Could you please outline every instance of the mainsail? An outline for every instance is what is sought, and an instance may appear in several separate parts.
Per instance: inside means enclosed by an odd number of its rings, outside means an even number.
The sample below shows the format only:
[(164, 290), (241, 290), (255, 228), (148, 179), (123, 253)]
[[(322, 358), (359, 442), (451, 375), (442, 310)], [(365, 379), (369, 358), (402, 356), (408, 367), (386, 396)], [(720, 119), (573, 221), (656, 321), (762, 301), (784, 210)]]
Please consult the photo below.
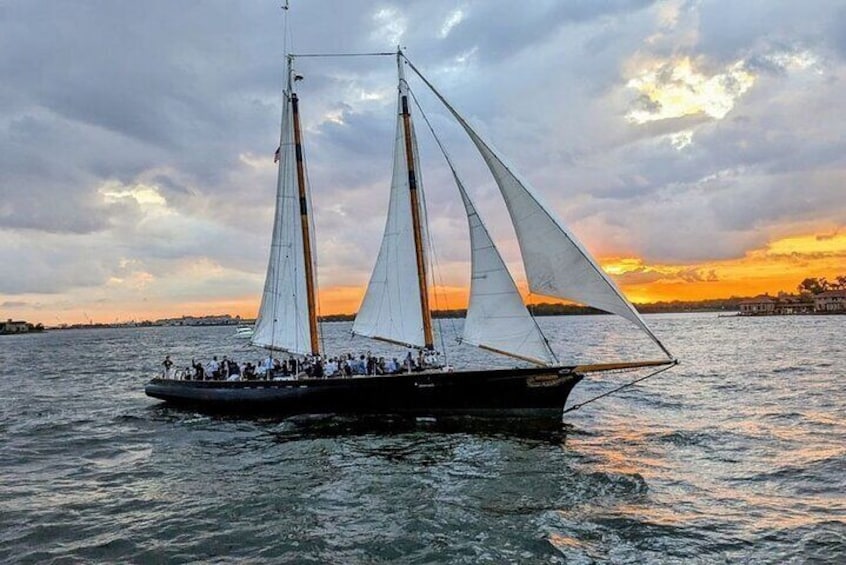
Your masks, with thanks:
[[(303, 240), (303, 228), (301, 210), (301, 201), (297, 183), (297, 162), (294, 135), (294, 95), (290, 89), (285, 92), (282, 116), (275, 215), (270, 255), (262, 300), (251, 341), (253, 345), (276, 350), (282, 350), (301, 355), (313, 354), (309, 317), (307, 278)], [(310, 203), (305, 199), (305, 205), (310, 208)], [(315, 248), (311, 236), (311, 249)]]
[(504, 198), (516, 232), (530, 289), (533, 293), (568, 299), (618, 315), (635, 323), (672, 359), (672, 355), (650, 329), (638, 312), (580, 243), (538, 198), (528, 183), (519, 177), (505, 161), (467, 122), (427, 79), (409, 62), (410, 66), (440, 100), (465, 130), (482, 156), (493, 176)]
[[(408, 90), (406, 82), (401, 79), (399, 83), (397, 121), (394, 151), (394, 161), (389, 204), (385, 229), (377, 260), (362, 303), (354, 322), (353, 333), (360, 335), (420, 347), (427, 346), (424, 334), (423, 307), (420, 293), (412, 214), (412, 196), (422, 194), (422, 181), (418, 168), (416, 174), (416, 190), (410, 190), (405, 123), (403, 117), (403, 98), (407, 99)], [(419, 163), (416, 139), (409, 119), (412, 162)], [(421, 202), (416, 202), (418, 208), (425, 212)], [(421, 223), (425, 230), (425, 216)]]

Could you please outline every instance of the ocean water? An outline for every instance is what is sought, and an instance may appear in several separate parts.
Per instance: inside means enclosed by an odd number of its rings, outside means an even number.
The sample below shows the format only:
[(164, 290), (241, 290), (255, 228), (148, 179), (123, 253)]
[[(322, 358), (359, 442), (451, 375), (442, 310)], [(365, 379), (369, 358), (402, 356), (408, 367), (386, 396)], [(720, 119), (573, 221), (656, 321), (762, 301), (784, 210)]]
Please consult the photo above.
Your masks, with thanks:
[[(181, 365), (217, 354), (255, 361), (260, 354), (232, 336), (233, 328), (160, 328), (60, 331), (24, 336), (0, 336), (0, 562), (16, 563), (175, 562), (329, 563), (846, 563), (846, 316), (727, 318), (710, 313), (646, 317), (683, 365), (565, 416), (561, 427), (422, 419), (307, 417), (271, 419), (220, 418), (169, 408), (145, 396), (142, 387), (168, 353)], [(543, 318), (540, 322), (563, 361), (654, 358), (657, 349), (625, 323), (606, 316)], [(461, 320), (439, 322), (450, 363), (457, 366), (511, 364), (452, 342)], [(326, 348), (339, 353), (377, 346), (349, 336), (349, 323), (324, 324)], [(590, 377), (577, 386), (569, 403), (584, 401), (636, 375)]]

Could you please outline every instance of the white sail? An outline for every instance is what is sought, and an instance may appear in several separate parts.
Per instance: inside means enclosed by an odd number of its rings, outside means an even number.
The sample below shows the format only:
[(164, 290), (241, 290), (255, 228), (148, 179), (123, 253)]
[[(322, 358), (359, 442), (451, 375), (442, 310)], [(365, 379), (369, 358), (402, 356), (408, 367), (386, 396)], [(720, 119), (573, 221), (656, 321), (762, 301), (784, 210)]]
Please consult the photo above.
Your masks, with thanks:
[(552, 213), (549, 207), (542, 204), (528, 183), (519, 177), (497, 152), (479, 136), (467, 122), (410, 62), (411, 67), (448, 109), (465, 130), (479, 151), (495, 179), (505, 201), (516, 231), (530, 290), (535, 293), (572, 300), (608, 312), (616, 314), (633, 322), (649, 335), (668, 357), (672, 358), (671, 354), (654, 334), (637, 311), (581, 244)]
[(463, 341), (475, 345), (548, 366), (557, 362), (540, 330), (524, 304), (514, 281), (460, 180), (455, 175), (455, 180), (462, 197), (469, 223), (471, 248), (471, 279), (470, 298), (463, 331)]
[[(379, 254), (365, 295), (354, 322), (353, 332), (358, 335), (421, 347), (425, 346), (422, 312), (412, 222), (409, 181), (401, 103), (402, 96), (407, 95), (407, 84), (400, 80), (393, 171), (387, 219)], [(412, 130), (412, 150), (415, 163), (419, 163), (416, 140)], [(416, 174), (417, 193), (422, 195), (422, 178), (418, 167)]]
[(296, 175), (296, 160), (293, 127), (293, 112), (290, 92), (286, 92), (282, 118), (275, 216), (269, 261), (262, 300), (251, 341), (253, 345), (271, 349), (288, 351), (295, 354), (304, 355), (311, 353), (305, 265), (299, 197)]

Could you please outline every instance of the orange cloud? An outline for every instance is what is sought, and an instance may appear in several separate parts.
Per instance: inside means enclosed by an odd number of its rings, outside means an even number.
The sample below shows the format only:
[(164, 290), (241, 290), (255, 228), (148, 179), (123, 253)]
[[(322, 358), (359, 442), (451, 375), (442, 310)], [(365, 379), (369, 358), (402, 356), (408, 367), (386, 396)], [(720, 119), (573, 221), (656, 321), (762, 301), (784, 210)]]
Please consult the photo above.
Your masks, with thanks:
[(846, 234), (836, 232), (828, 234), (813, 234), (787, 237), (770, 242), (766, 247), (747, 252), (743, 257), (737, 259), (680, 265), (653, 264), (647, 265), (637, 258), (620, 258), (603, 261), (603, 265), (618, 282), (629, 298), (636, 302), (650, 302), (670, 300), (694, 300), (735, 296), (749, 296), (767, 292), (794, 291), (801, 280), (809, 276), (833, 278), (846, 272)]
[[(638, 257), (604, 257), (599, 261), (611, 277), (615, 279), (629, 299), (638, 303), (679, 300), (697, 300), (793, 291), (805, 277), (825, 277), (831, 280), (846, 273), (846, 230), (834, 229), (827, 232), (799, 235), (777, 239), (736, 259), (682, 264), (649, 263)], [(189, 302), (176, 299), (142, 302), (126, 302), (124, 308), (115, 309), (113, 304), (76, 302), (74, 308), (52, 308), (48, 305), (23, 300), (18, 303), (7, 302), (8, 315), (51, 324), (58, 322), (73, 323), (93, 320), (99, 322), (154, 319), (187, 315), (229, 314), (253, 319), (257, 314), (260, 296), (252, 294)], [(365, 288), (356, 286), (323, 286), (319, 293), (320, 314), (353, 313), (358, 309)], [(469, 289), (461, 286), (440, 286), (432, 290), (430, 300), (433, 309), (456, 309), (466, 307)], [(530, 303), (552, 302), (548, 296), (529, 295), (525, 281), (517, 280), (521, 292)]]
[[(685, 264), (671, 264), (647, 263), (639, 257), (614, 257), (600, 259), (601, 266), (615, 279), (629, 299), (637, 303), (679, 300), (697, 300), (793, 291), (801, 280), (809, 276), (833, 278), (846, 272), (846, 234), (836, 230), (830, 233), (801, 235), (778, 239), (763, 248), (750, 251), (740, 258), (728, 260)], [(354, 286), (328, 286), (320, 289), (319, 297), (320, 312), (325, 315), (342, 313), (349, 314), (356, 312), (364, 293), (365, 288)], [(214, 312), (227, 312), (247, 318), (255, 317), (258, 307), (258, 296), (190, 304), (183, 304), (173, 313), (195, 315)], [(456, 309), (466, 307), (470, 289), (454, 286), (443, 286), (434, 288), (429, 296), (433, 309)], [(530, 296), (524, 281), (518, 281), (518, 287), (531, 303), (551, 302), (550, 297)]]

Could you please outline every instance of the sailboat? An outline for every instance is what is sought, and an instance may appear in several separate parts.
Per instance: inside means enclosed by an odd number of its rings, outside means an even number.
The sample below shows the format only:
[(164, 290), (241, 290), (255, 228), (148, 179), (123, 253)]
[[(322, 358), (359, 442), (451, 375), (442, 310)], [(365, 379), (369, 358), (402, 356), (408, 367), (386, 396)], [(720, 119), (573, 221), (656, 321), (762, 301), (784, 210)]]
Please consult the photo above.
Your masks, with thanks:
[[(396, 127), (392, 177), (385, 230), (375, 265), (351, 331), (356, 335), (422, 351), (430, 362), (424, 367), (395, 374), (318, 378), (303, 376), (288, 380), (204, 381), (155, 378), (146, 385), (147, 396), (200, 409), (283, 414), (309, 413), (442, 415), (449, 414), (501, 417), (524, 416), (560, 419), (571, 390), (587, 373), (673, 366), (676, 360), (625, 296), (582, 245), (499, 152), (478, 133), (399, 49), (395, 54), (398, 72)], [(427, 218), (416, 135), (411, 112), (412, 96), (405, 76), (406, 66), (415, 73), (463, 128), (486, 164), (503, 197), (517, 237), (530, 292), (584, 304), (625, 318), (647, 334), (663, 354), (662, 359), (583, 365), (561, 363), (525, 305), (512, 276), (440, 140), (436, 139), (450, 168), (467, 217), (471, 248), (471, 288), (461, 342), (518, 360), (523, 366), (505, 369), (448, 369), (437, 362), (430, 304)], [(315, 361), (326, 354), (321, 347), (316, 300), (315, 237), (299, 113), (294, 64), (297, 55), (288, 55), (288, 74), (282, 113), (275, 217), (265, 286), (251, 344), (268, 350)]]

